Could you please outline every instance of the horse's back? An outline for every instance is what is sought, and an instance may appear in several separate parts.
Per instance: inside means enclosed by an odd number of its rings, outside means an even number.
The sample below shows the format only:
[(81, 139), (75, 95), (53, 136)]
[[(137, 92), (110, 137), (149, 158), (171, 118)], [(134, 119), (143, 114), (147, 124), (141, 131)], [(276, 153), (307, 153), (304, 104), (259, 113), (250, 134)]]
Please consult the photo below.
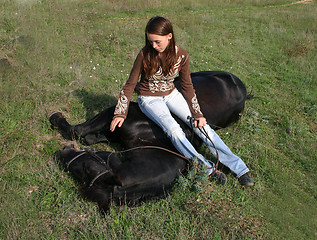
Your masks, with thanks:
[[(220, 71), (203, 71), (201, 72), (196, 72), (191, 74), (193, 84), (203, 115), (211, 125), (215, 125), (223, 128), (228, 126), (239, 119), (239, 117), (244, 108), (247, 94), (245, 86), (239, 78), (231, 73)], [(180, 90), (180, 80), (175, 82), (176, 87)]]

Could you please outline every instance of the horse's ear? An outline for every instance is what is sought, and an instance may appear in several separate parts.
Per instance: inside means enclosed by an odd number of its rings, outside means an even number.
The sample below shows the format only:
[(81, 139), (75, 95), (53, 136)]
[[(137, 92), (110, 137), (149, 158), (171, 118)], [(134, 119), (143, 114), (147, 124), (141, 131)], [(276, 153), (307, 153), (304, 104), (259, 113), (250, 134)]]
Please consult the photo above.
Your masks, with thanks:
[(74, 145), (72, 144), (64, 146), (62, 150), (65, 150), (74, 149)]
[(75, 143), (72, 143), (65, 145), (63, 149), (64, 150), (76, 150), (74, 151), (79, 150), (77, 146), (78, 145), (73, 144)]

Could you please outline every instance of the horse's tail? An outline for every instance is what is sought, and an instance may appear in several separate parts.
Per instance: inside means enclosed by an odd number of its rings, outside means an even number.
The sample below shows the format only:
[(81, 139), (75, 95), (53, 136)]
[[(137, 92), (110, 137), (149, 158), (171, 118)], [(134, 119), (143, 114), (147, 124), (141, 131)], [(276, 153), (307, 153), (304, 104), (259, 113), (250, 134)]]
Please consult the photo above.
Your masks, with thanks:
[(248, 94), (247, 93), (246, 100), (250, 100), (256, 98), (253, 94), (253, 86), (251, 90)]

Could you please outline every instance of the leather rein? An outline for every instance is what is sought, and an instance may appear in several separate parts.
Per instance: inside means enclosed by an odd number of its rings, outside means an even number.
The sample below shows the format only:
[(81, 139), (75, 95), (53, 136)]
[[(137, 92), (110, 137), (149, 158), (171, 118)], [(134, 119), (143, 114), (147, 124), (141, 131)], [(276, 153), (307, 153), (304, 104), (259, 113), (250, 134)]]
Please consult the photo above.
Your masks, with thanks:
[[(215, 165), (214, 166), (206, 169), (213, 169), (214, 167), (214, 170), (210, 176), (211, 177), (215, 174), (218, 168), (219, 162), (219, 153), (214, 143), (210, 138), (204, 127), (197, 127), (202, 134), (211, 142), (216, 152), (216, 154), (217, 160)], [(193, 139), (194, 134), (194, 130), (195, 126), (194, 123), (196, 121), (195, 118), (188, 116), (187, 118), (190, 122), (192, 130), (192, 141)]]

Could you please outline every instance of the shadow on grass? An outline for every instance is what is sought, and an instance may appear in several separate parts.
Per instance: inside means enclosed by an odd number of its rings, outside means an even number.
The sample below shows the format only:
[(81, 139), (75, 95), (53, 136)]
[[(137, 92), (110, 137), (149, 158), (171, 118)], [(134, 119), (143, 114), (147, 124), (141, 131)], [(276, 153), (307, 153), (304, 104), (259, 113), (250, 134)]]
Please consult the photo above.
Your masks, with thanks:
[(74, 91), (74, 95), (80, 99), (86, 109), (86, 120), (90, 119), (100, 112), (104, 110), (109, 107), (114, 106), (117, 102), (117, 98), (114, 97), (109, 95), (105, 94), (98, 95), (92, 92), (90, 92), (85, 89), (79, 89)]

